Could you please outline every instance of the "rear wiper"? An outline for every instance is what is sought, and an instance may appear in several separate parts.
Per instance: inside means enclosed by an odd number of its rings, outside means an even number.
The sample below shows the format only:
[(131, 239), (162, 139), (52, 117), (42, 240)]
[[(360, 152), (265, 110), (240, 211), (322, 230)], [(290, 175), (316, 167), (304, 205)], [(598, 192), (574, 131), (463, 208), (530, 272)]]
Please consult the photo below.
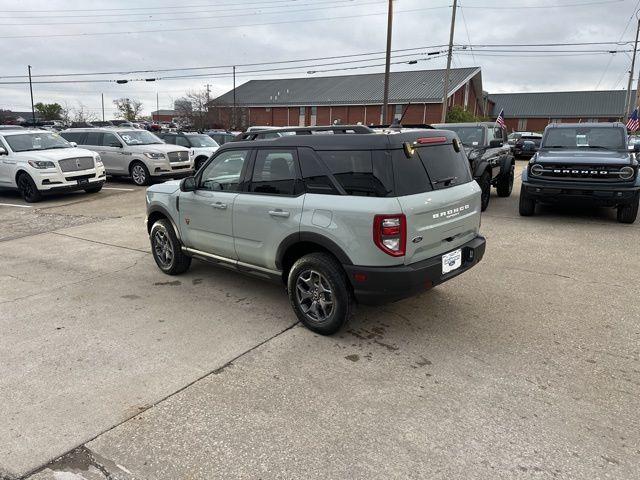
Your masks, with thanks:
[(455, 180), (459, 177), (453, 176), (449, 177), (448, 177), (436, 180), (433, 183), (437, 185), (438, 184), (445, 183), (443, 184), (448, 185), (452, 183), (455, 183)]

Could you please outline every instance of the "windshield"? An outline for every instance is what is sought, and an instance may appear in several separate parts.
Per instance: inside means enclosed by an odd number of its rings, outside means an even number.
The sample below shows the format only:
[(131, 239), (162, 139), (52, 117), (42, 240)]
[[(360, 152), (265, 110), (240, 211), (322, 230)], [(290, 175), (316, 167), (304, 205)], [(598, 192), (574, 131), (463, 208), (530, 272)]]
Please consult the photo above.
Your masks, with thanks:
[(570, 149), (592, 148), (597, 149), (620, 150), (626, 149), (626, 133), (623, 128), (600, 127), (563, 127), (561, 128), (550, 128), (545, 134), (542, 144), (542, 148)]
[(152, 134), (147, 131), (141, 130), (133, 130), (131, 131), (117, 132), (120, 136), (125, 142), (128, 145), (139, 145), (160, 144), (165, 143), (156, 136)]
[(454, 131), (458, 136), (460, 140), (464, 145), (469, 146), (476, 146), (483, 145), (483, 139), (484, 129), (480, 127), (455, 127), (445, 126), (441, 128), (452, 131)]
[(60, 134), (44, 131), (43, 132), (15, 135), (8, 135), (4, 137), (13, 152), (19, 152), (68, 148), (72, 148), (72, 145), (59, 135)]
[(213, 147), (218, 147), (219, 145), (210, 137), (206, 135), (202, 134), (203, 135), (187, 135), (192, 147), (196, 148)]

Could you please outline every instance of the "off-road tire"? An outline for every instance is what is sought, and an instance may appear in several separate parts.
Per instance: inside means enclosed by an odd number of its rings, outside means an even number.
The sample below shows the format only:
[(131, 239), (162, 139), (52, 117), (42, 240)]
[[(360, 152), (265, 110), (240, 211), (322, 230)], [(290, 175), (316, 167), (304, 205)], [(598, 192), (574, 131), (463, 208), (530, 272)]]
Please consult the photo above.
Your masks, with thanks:
[(534, 199), (528, 196), (522, 189), (520, 193), (519, 204), (519, 214), (522, 216), (533, 216), (535, 213), (535, 207), (536, 203)]
[(199, 157), (195, 159), (194, 166), (195, 171), (201, 170), (200, 169), (208, 159), (207, 157)]
[(480, 177), (477, 181), (481, 189), (481, 211), (485, 211), (489, 205), (491, 194), (491, 177), (489, 171), (485, 171)]
[(130, 175), (133, 183), (139, 186), (144, 186), (149, 185), (151, 179), (149, 170), (143, 162), (138, 161), (134, 161), (129, 168)]
[[(348, 321), (353, 313), (354, 303), (353, 297), (347, 277), (339, 262), (331, 255), (326, 253), (316, 252), (304, 256), (296, 261), (289, 272), (287, 284), (288, 293), (291, 305), (299, 320), (309, 329), (322, 335), (331, 335), (340, 330)], [(300, 301), (300, 296), (308, 292), (301, 290), (298, 294), (298, 287), (304, 284), (305, 278), (313, 278), (312, 272), (318, 273), (330, 289), (330, 297), (324, 297), (324, 292), (319, 294), (324, 299), (330, 298), (332, 302), (330, 313), (326, 314), (326, 318), (319, 320), (313, 318), (312, 308), (307, 309), (312, 313), (305, 313), (306, 306)], [(318, 291), (312, 292), (311, 287), (309, 291), (318, 296)]]
[(498, 196), (501, 197), (508, 197), (511, 195), (513, 188), (515, 176), (515, 164), (511, 162), (508, 172), (501, 175), (498, 180), (496, 187)]
[(100, 192), (102, 189), (103, 185), (101, 183), (101, 185), (85, 188), (84, 191), (89, 194), (94, 194)]
[(37, 186), (29, 174), (25, 172), (20, 172), (16, 180), (19, 192), (24, 200), (28, 203), (32, 203), (39, 202), (42, 198), (42, 194), (38, 190)]
[[(157, 265), (165, 274), (172, 275), (177, 275), (185, 272), (189, 269), (192, 259), (183, 253), (181, 245), (169, 220), (165, 219), (160, 219), (153, 224), (150, 234), (150, 238), (152, 253)], [(167, 259), (166, 254), (163, 255), (163, 250), (160, 239), (165, 239), (169, 244), (171, 251), (171, 260)]]
[(631, 224), (635, 222), (638, 214), (640, 198), (640, 194), (636, 194), (635, 199), (631, 203), (624, 205), (619, 206), (617, 209), (617, 221), (621, 223)]

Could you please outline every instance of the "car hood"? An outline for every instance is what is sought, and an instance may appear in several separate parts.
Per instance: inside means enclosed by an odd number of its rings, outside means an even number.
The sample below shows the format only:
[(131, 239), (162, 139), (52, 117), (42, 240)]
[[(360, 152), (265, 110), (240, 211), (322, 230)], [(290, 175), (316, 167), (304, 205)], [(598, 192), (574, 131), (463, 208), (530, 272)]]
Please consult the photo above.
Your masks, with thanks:
[(165, 153), (179, 151), (188, 151), (190, 150), (182, 146), (167, 144), (152, 144), (148, 145), (133, 145), (126, 147), (134, 152), (138, 152), (142, 153), (146, 152), (161, 153)]
[(69, 158), (86, 157), (95, 158), (95, 153), (86, 149), (80, 148), (65, 148), (63, 149), (40, 150), (20, 152), (14, 152), (13, 155), (18, 158), (22, 158), (26, 160), (45, 161), (57, 161)]
[(618, 165), (625, 164), (632, 164), (631, 156), (625, 152), (597, 150), (557, 150), (539, 150), (536, 159), (536, 163), (549, 164), (581, 165), (610, 164)]
[(179, 190), (181, 180), (172, 180), (153, 185), (147, 188), (147, 191), (157, 193), (172, 194)]

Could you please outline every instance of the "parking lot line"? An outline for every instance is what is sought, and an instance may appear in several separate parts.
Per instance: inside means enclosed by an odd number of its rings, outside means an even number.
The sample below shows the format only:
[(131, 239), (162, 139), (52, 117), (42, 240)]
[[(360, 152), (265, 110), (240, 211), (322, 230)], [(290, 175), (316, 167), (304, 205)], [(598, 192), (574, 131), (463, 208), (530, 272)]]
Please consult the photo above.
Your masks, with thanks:
[(136, 189), (130, 188), (125, 188), (107, 187), (103, 187), (103, 190), (110, 190), (127, 191), (133, 191)]
[(21, 208), (32, 208), (32, 206), (26, 205), (22, 205), (6, 203), (0, 203), (0, 206), (5, 206)]

